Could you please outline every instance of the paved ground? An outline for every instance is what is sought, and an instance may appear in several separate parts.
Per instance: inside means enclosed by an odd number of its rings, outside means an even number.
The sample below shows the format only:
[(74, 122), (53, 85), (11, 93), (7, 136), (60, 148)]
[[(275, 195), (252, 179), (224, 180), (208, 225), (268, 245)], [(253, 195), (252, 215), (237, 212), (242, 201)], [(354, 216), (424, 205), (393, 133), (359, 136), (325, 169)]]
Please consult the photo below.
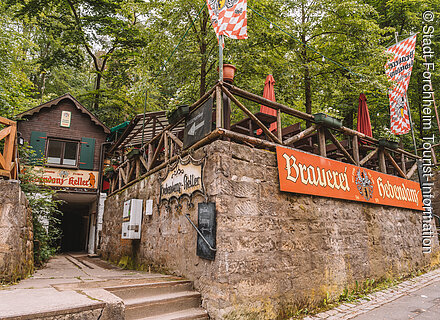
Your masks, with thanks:
[(23, 315), (47, 313), (73, 308), (94, 308), (109, 302), (118, 303), (117, 298), (100, 288), (142, 282), (159, 282), (166, 278), (162, 274), (124, 270), (113, 266), (97, 258), (90, 258), (83, 254), (58, 255), (51, 259), (45, 268), (37, 271), (33, 276), (16, 285), (8, 286), (0, 286), (0, 319), (7, 317), (17, 317)]
[(338, 320), (344, 319), (367, 320), (404, 320), (408, 319), (425, 320), (440, 320), (440, 268), (418, 277), (403, 282), (392, 288), (379, 292), (370, 295), (365, 299), (355, 302), (343, 304), (334, 309), (316, 315), (312, 317), (307, 317), (303, 320), (315, 320), (319, 319)]

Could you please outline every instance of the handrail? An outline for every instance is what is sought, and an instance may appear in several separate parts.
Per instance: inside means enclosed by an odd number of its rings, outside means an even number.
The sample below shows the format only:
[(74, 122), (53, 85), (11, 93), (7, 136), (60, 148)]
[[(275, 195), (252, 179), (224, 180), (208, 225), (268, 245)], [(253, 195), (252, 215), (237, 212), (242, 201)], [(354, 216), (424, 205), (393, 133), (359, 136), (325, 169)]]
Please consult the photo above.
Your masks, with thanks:
[(189, 216), (191, 215), (187, 214), (185, 216), (193, 227), (201, 237), (207, 245), (211, 251), (217, 251), (217, 249), (216, 248), (212, 248), (208, 241), (206, 239), (202, 234), (198, 228), (191, 220)]

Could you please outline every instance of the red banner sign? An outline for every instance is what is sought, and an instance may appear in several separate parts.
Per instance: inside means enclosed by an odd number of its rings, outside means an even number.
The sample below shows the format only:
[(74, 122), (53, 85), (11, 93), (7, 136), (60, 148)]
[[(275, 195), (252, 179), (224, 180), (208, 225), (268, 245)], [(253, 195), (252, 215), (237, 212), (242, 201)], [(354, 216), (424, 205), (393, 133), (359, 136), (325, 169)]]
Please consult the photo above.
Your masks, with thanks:
[(276, 150), (281, 191), (315, 195), (391, 206), (419, 210), (423, 210), (422, 196), (419, 183), (409, 180), (381, 173), (367, 169), (295, 150), (277, 146)]

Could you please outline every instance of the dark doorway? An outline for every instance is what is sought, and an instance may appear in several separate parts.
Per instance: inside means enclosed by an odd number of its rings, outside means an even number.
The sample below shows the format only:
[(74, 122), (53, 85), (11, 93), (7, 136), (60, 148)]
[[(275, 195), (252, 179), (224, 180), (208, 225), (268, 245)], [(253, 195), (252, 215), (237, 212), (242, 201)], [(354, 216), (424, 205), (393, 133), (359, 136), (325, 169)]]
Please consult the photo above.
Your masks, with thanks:
[(73, 204), (66, 203), (62, 205), (60, 209), (63, 213), (61, 220), (62, 237), (61, 242), (61, 250), (64, 252), (78, 252), (86, 250), (87, 236), (88, 232), (89, 210), (89, 205)]

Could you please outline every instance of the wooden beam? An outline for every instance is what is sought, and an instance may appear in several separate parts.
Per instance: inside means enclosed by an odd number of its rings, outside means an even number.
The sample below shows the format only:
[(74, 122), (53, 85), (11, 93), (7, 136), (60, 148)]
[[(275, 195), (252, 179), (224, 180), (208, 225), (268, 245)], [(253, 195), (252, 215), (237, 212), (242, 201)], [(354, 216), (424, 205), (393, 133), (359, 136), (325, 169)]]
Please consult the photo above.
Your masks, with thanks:
[(152, 160), (153, 156), (153, 146), (154, 145), (150, 144), (148, 146), (148, 164), (146, 168), (147, 170), (148, 171), (151, 165)]
[(357, 135), (356, 135), (352, 137), (352, 142), (353, 158), (355, 162), (355, 164), (359, 166), (360, 162), (359, 145), (359, 140)]
[(125, 171), (123, 170), (126, 168), (119, 168), (120, 175), (122, 178), (124, 183), (126, 184), (128, 183)]
[(157, 159), (162, 147), (164, 140), (164, 135), (163, 133), (156, 149), (152, 158), (151, 163), (149, 163), (149, 167), (148, 170), (151, 170), (153, 165), (156, 160)]
[(287, 139), (282, 143), (285, 145), (290, 145), (308, 136), (314, 132), (318, 127), (317, 125), (312, 125), (312, 126), (291, 137)]
[(141, 173), (141, 168), (140, 159), (142, 156), (141, 154), (140, 156), (136, 158), (135, 166), (136, 168), (136, 179), (139, 178), (139, 177)]
[(178, 138), (171, 132), (169, 130), (168, 134), (171, 139), (181, 148), (183, 148), (183, 142)]
[(325, 132), (325, 128), (321, 127), (319, 127), (318, 130), (318, 140), (319, 154), (324, 157), (326, 157), (326, 141)]
[(16, 122), (0, 116), (0, 124), (11, 126), (9, 125), (16, 125)]
[(411, 178), (417, 169), (417, 162), (415, 162), (413, 166), (411, 168), (406, 175), (407, 177), (407, 179), (411, 179)]
[(122, 169), (118, 170), (118, 189), (121, 189), (122, 187), (122, 170), (120, 170)]
[(267, 127), (251, 112), (242, 104), (224, 87), (222, 87), (222, 91), (237, 105), (240, 109), (256, 123), (271, 140), (277, 143), (282, 144), (282, 141), (275, 136), (275, 135), (271, 133)]
[(384, 151), (385, 155), (391, 163), (395, 169), (396, 169), (401, 177), (406, 178), (407, 178), (406, 174), (405, 174), (392, 157), (385, 149)]
[(383, 149), (380, 149), (378, 154), (379, 162), (379, 168), (380, 172), (385, 173), (387, 173), (385, 158), (384, 151)]
[(367, 155), (367, 156), (363, 158), (363, 159), (359, 161), (359, 165), (363, 166), (365, 163), (369, 161), (372, 157), (376, 155), (379, 150), (379, 148), (377, 148), (375, 149), (368, 154)]
[(217, 86), (216, 89), (216, 128), (219, 128), (223, 126), (222, 123), (222, 116), (223, 112), (222, 105), (222, 97), (221, 90), (220, 86)]
[(279, 110), (277, 110), (277, 137), (278, 137), (281, 142), (282, 140), (282, 126), (281, 115), (281, 111)]
[(401, 154), (401, 167), (404, 172), (406, 172), (406, 158), (404, 154)]
[(5, 159), (1, 153), (0, 156), (0, 168), (2, 168), (6, 170), (6, 163)]
[(165, 158), (164, 156), (165, 161), (168, 161), (169, 155), (169, 144), (168, 131), (164, 131), (163, 135), (164, 139), (164, 152)]
[(345, 156), (349, 161), (356, 165), (358, 164), (356, 162), (346, 149), (342, 145), (332, 133), (332, 132), (329, 131), (331, 130), (325, 129), (329, 136), (332, 141), (337, 147)]
[(145, 159), (141, 153), (141, 156), (139, 158), (140, 161), (146, 170), (148, 170), (148, 165)]
[(17, 129), (16, 124), (14, 124), (10, 126), (10, 134), (5, 137), (4, 148), (4, 150), (3, 154), (5, 162), (5, 170), (11, 171), (11, 165), (14, 159), (14, 150), (16, 142), (16, 131)]
[(127, 170), (128, 171), (127, 178), (127, 183), (129, 182), (133, 173), (135, 169), (135, 163), (134, 163), (130, 164), (130, 165), (129, 169), (130, 167), (129, 171), (127, 167)]
[(9, 126), (5, 128), (0, 131), (0, 140), (4, 138), (11, 133), (11, 131), (12, 127), (10, 126)]
[(269, 100), (257, 95), (251, 93), (229, 84), (225, 83), (222, 85), (227, 88), (231, 92), (241, 97), (258, 103), (283, 112), (284, 113), (306, 120), (314, 120), (313, 115), (308, 114), (291, 108), (276, 102)]

